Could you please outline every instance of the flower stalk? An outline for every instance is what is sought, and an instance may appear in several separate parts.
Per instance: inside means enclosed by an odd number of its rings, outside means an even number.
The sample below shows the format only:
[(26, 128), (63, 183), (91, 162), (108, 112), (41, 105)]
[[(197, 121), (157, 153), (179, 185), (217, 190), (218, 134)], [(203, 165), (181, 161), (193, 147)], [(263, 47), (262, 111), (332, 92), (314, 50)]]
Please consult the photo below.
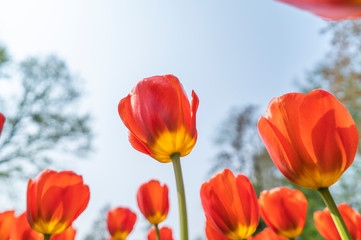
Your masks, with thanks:
[(330, 192), (328, 187), (324, 187), (326, 188), (319, 188), (318, 191), (329, 210), (332, 218), (339, 233), (342, 240), (352, 240), (352, 238), (341, 215), (338, 209)]
[(157, 237), (157, 240), (161, 240), (160, 236), (159, 227), (158, 229), (158, 224), (153, 225), (155, 226), (156, 233)]
[(184, 186), (182, 173), (180, 161), (180, 153), (173, 153), (170, 157), (172, 161), (174, 171), (175, 175), (177, 188), (178, 202), (179, 207), (180, 223), (181, 240), (188, 240), (188, 232), (187, 215), (186, 204)]

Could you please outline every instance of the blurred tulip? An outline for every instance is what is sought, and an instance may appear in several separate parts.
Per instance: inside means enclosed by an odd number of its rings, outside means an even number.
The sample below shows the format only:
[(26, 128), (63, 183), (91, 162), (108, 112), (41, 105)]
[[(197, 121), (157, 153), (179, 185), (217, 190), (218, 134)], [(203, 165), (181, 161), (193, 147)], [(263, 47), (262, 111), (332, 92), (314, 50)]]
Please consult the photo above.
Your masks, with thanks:
[(14, 211), (7, 211), (0, 213), (0, 240), (9, 240), (10, 238), (10, 233), (11, 227), (13, 223), (15, 218)]
[(215, 175), (209, 181), (202, 184), (200, 192), (202, 205), (206, 216), (214, 225), (219, 231), (231, 239), (246, 239), (253, 234), (257, 227), (259, 222), (259, 212), (257, 198), (256, 194), (252, 185), (248, 178), (243, 175), (238, 175), (237, 179), (230, 170), (226, 169)]
[(84, 211), (87, 206), (90, 196), (89, 187), (83, 183), (83, 177), (71, 171), (56, 172), (51, 170), (45, 170), (39, 174), (35, 180), (30, 179), (28, 184), (27, 197), (27, 215), (29, 223), (33, 229), (43, 234), (51, 235), (55, 235), (60, 233), (70, 226), (75, 219)]
[(120, 102), (118, 108), (119, 114), (124, 124), (129, 130), (129, 141), (135, 149), (152, 157), (160, 162), (171, 162), (170, 156), (175, 153), (179, 153), (181, 157), (188, 155), (194, 146), (197, 140), (196, 119), (196, 113), (199, 102), (197, 95), (193, 91), (192, 96), (193, 100), (191, 105), (178, 79), (172, 75), (165, 75), (163, 76), (156, 76), (144, 79), (139, 82), (127, 97), (123, 98)]
[(206, 227), (205, 229), (207, 240), (232, 240), (226, 236), (218, 230), (217, 229), (213, 224), (212, 222), (207, 219), (206, 222)]
[(289, 180), (298, 185), (307, 188), (316, 190), (328, 187), (335, 183), (352, 163), (356, 153), (359, 138), (356, 126), (351, 116), (345, 107), (334, 97), (329, 93), (323, 90), (314, 90), (307, 94), (295, 93), (290, 93), (274, 99), (269, 103), (265, 116), (260, 118), (258, 122), (259, 133), (272, 159), (277, 167)]
[[(159, 229), (160, 237), (161, 240), (174, 240), (174, 239), (172, 235), (172, 229), (167, 227), (163, 227)], [(152, 227), (149, 231), (147, 237), (148, 240), (157, 240), (157, 236), (155, 227)]]
[(76, 230), (71, 226), (69, 227), (63, 232), (57, 235), (52, 236), (51, 239), (52, 240), (74, 240), (76, 235)]
[(0, 113), (0, 136), (2, 131), (2, 130), (5, 120), (5, 119), (4, 115)]
[(361, 2), (356, 0), (276, 0), (278, 1), (289, 4), (295, 7), (308, 11), (325, 19), (326, 20), (337, 20), (356, 19), (361, 18)]
[(280, 236), (287, 238), (296, 238), (302, 233), (306, 218), (307, 211), (307, 207), (308, 203), (306, 198), (302, 192), (296, 189), (292, 190), (286, 187), (278, 187), (268, 191), (263, 191), (260, 195), (259, 203), (261, 215), (265, 222), (274, 232)]
[(44, 236), (40, 233), (32, 229), (27, 219), (27, 215), (25, 211), (24, 213), (19, 216), (15, 218), (14, 223), (11, 228), (11, 235), (10, 239), (13, 240), (43, 240)]
[(167, 215), (169, 208), (168, 191), (168, 187), (164, 184), (163, 186), (158, 182), (160, 181), (152, 180), (148, 182), (141, 185), (138, 190), (137, 195), (137, 200), (139, 208), (142, 213), (147, 219), (151, 224), (159, 224), (160, 222), (164, 221)]
[(107, 218), (107, 224), (108, 230), (110, 234), (114, 240), (125, 240), (129, 234), (132, 230), (135, 224), (137, 218), (136, 214), (129, 209), (127, 208), (118, 207), (108, 211)]
[[(316, 227), (320, 234), (327, 240), (341, 240), (341, 238), (332, 219), (331, 215), (327, 207), (322, 211), (316, 211), (314, 214), (314, 219)], [(356, 210), (351, 208), (348, 204), (343, 203), (337, 206), (345, 223), (353, 239), (354, 240), (361, 240), (361, 216)]]
[(253, 237), (248, 238), (248, 240), (287, 240), (287, 238), (281, 237), (276, 234), (273, 230), (269, 228), (265, 228), (264, 230)]

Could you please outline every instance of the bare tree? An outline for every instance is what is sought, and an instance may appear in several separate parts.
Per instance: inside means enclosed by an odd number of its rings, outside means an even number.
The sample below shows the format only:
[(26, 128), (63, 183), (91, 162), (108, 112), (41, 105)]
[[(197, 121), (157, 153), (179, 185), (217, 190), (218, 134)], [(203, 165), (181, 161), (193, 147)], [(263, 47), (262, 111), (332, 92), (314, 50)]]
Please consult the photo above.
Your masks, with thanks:
[(0, 47), (0, 111), (6, 116), (6, 120), (0, 142), (0, 177), (27, 177), (55, 162), (61, 160), (83, 157), (91, 150), (92, 132), (89, 125), (90, 115), (84, 111), (80, 111), (78, 103), (81, 96), (80, 79), (71, 74), (65, 62), (54, 56), (50, 56), (42, 59), (31, 57), (19, 63), (10, 61), (5, 49)]
[(106, 240), (109, 235), (107, 228), (106, 221), (107, 212), (110, 210), (110, 205), (107, 204), (101, 209), (97, 219), (95, 219), (92, 225), (91, 230), (86, 236), (84, 239), (85, 240)]

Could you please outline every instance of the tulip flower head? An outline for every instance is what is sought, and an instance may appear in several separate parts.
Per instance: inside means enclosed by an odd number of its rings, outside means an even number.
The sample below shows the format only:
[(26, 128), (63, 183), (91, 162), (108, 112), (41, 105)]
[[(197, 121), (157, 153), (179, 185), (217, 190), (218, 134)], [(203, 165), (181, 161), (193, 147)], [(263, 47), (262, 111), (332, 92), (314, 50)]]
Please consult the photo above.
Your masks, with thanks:
[(152, 180), (148, 182), (143, 184), (142, 184), (138, 190), (137, 195), (137, 200), (139, 208), (142, 213), (147, 219), (151, 224), (158, 224), (165, 220), (167, 216), (169, 210), (168, 189), (167, 185), (161, 185), (157, 180)]
[(314, 190), (331, 186), (338, 180), (346, 169), (352, 164), (357, 150), (359, 135), (355, 124), (351, 116), (345, 107), (333, 96), (329, 93), (323, 90), (314, 90), (307, 94), (295, 93), (290, 93), (274, 99), (269, 103), (265, 116), (260, 118), (258, 122), (258, 127), (259, 133), (273, 161), (284, 176), (297, 185)]
[(302, 192), (296, 189), (292, 190), (286, 187), (278, 187), (269, 191), (265, 191), (261, 192), (259, 202), (260, 209), (261, 215), (265, 222), (274, 232), (280, 236), (287, 238), (296, 238), (302, 233), (306, 218), (307, 211), (307, 207), (308, 203), (306, 198)]
[(107, 224), (108, 230), (110, 234), (114, 240), (125, 240), (133, 228), (137, 218), (136, 214), (129, 209), (127, 208), (118, 207), (109, 211), (108, 210), (107, 219)]
[(32, 227), (30, 226), (28, 221), (26, 212), (24, 212), (24, 213), (17, 217), (16, 217), (12, 226), (11, 229), (10, 239), (13, 240), (43, 240), (44, 236), (40, 233), (32, 229)]
[(30, 226), (35, 230), (43, 234), (52, 235), (56, 235), (66, 230), (73, 222), (86, 208), (90, 197), (89, 187), (83, 183), (82, 176), (78, 175), (71, 171), (66, 171), (58, 172), (50, 170), (45, 170), (39, 174), (35, 180), (30, 179), (28, 184), (27, 197), (27, 215)]
[(76, 235), (76, 230), (71, 226), (69, 227), (63, 232), (59, 234), (52, 237), (51, 240), (74, 240)]
[(226, 236), (217, 229), (210, 220), (207, 219), (206, 223), (206, 227), (205, 229), (207, 240), (232, 240)]
[[(172, 229), (168, 227), (163, 227), (159, 229), (160, 237), (161, 240), (174, 240), (173, 236), (172, 235)], [(155, 227), (152, 227), (149, 231), (147, 237), (148, 240), (157, 240), (157, 236)]]
[[(316, 227), (320, 234), (327, 240), (342, 240), (339, 234), (329, 211), (327, 207), (322, 211), (316, 211), (314, 214), (314, 219)], [(338, 205), (338, 209), (341, 215), (345, 222), (347, 229), (348, 229), (353, 240), (361, 240), (361, 215), (356, 210), (351, 208), (348, 204), (343, 203)]]
[(293, 6), (310, 12), (327, 20), (337, 20), (356, 19), (361, 18), (361, 1), (357, 0), (276, 0), (278, 1), (289, 4)]
[(259, 222), (259, 212), (257, 198), (255, 191), (249, 179), (243, 175), (234, 176), (230, 170), (226, 169), (215, 175), (209, 181), (202, 184), (200, 192), (201, 201), (206, 217), (215, 226), (217, 230), (231, 239), (246, 239), (253, 234), (257, 227)]
[(8, 240), (10, 237), (10, 233), (11, 227), (15, 219), (14, 211), (6, 211), (1, 213), (0, 214), (0, 240)]
[(179, 153), (181, 157), (188, 155), (194, 146), (197, 140), (196, 119), (196, 113), (199, 102), (197, 95), (192, 91), (192, 97), (193, 99), (191, 105), (184, 90), (178, 79), (172, 75), (165, 75), (163, 76), (156, 76), (144, 79), (139, 82), (127, 97), (123, 98), (120, 102), (118, 108), (119, 114), (124, 124), (129, 130), (129, 140), (131, 144), (135, 149), (152, 157), (160, 162), (171, 162), (170, 156), (175, 153)]
[(4, 115), (0, 113), (0, 136), (2, 131), (2, 130), (5, 120), (5, 119)]
[(288, 239), (277, 235), (273, 230), (269, 228), (265, 228), (264, 230), (253, 237), (248, 238), (248, 240), (286, 240)]

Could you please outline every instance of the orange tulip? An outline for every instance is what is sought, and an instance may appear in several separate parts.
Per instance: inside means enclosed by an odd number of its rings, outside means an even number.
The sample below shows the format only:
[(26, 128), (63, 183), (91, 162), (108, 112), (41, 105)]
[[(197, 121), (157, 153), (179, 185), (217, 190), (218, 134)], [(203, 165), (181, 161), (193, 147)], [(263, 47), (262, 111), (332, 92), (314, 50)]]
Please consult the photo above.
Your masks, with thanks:
[(237, 179), (230, 170), (226, 169), (211, 178), (209, 182), (202, 183), (200, 193), (202, 205), (206, 216), (214, 225), (219, 231), (231, 239), (246, 239), (253, 234), (257, 227), (259, 222), (259, 212), (257, 198), (255, 191), (251, 183), (247, 177), (243, 175), (238, 175)]
[(9, 240), (10, 236), (10, 230), (15, 218), (14, 213), (14, 211), (6, 211), (1, 213), (0, 214), (0, 240)]
[[(173, 236), (172, 235), (172, 229), (167, 227), (163, 227), (159, 229), (160, 237), (161, 240), (174, 240)], [(157, 240), (157, 236), (155, 227), (154, 227), (149, 230), (147, 237), (148, 240)]]
[(137, 218), (136, 214), (129, 209), (127, 208), (123, 208), (119, 207), (108, 211), (107, 220), (107, 224), (108, 230), (110, 234), (114, 240), (125, 240), (133, 228)]
[[(327, 207), (322, 211), (316, 211), (314, 214), (314, 219), (316, 227), (320, 234), (327, 240), (341, 240), (341, 238), (332, 219), (331, 215)], [(339, 210), (343, 219), (344, 219), (346, 226), (350, 233), (353, 240), (361, 240), (361, 216), (356, 210), (351, 208), (348, 204), (343, 203), (337, 206)]]
[(263, 191), (260, 195), (259, 203), (261, 215), (267, 225), (276, 233), (280, 236), (287, 238), (296, 238), (302, 233), (306, 218), (307, 211), (307, 207), (308, 203), (306, 198), (302, 192), (296, 189), (292, 190), (286, 187), (278, 187), (268, 191)]
[(278, 1), (289, 4), (293, 6), (310, 12), (327, 20), (339, 20), (352, 19), (356, 19), (361, 17), (361, 1), (357, 0), (276, 0)]
[(265, 228), (264, 230), (253, 237), (248, 238), (248, 240), (287, 240), (287, 238), (284, 238), (277, 235), (273, 230), (269, 228)]
[(55, 235), (60, 233), (69, 227), (72, 223), (86, 208), (90, 197), (89, 187), (83, 183), (82, 177), (71, 171), (56, 172), (51, 170), (45, 170), (39, 174), (35, 180), (30, 179), (28, 184), (27, 197), (27, 214), (29, 223), (33, 229), (43, 234)]
[(32, 229), (27, 219), (27, 215), (25, 211), (24, 213), (17, 217), (15, 219), (11, 229), (11, 240), (43, 240), (44, 236), (40, 233)]
[(57, 235), (52, 236), (51, 239), (52, 240), (74, 240), (76, 235), (76, 230), (71, 226), (69, 227), (63, 232)]
[(121, 100), (118, 107), (119, 114), (124, 124), (129, 130), (129, 141), (135, 149), (152, 157), (160, 162), (171, 162), (170, 156), (175, 153), (179, 153), (181, 157), (188, 155), (194, 146), (197, 140), (196, 119), (196, 113), (199, 102), (197, 95), (193, 91), (192, 96), (193, 100), (191, 105), (178, 79), (172, 75), (166, 75), (162, 76), (156, 76), (144, 79), (138, 83), (128, 96)]
[(4, 115), (0, 113), (0, 136), (2, 131), (2, 130), (5, 120), (5, 119)]
[(143, 184), (142, 184), (138, 190), (137, 195), (137, 200), (139, 208), (142, 213), (147, 219), (151, 224), (158, 224), (163, 221), (164, 221), (167, 215), (169, 208), (168, 191), (168, 187), (165, 185), (161, 185), (157, 180), (152, 180), (148, 182)]
[(207, 240), (232, 240), (226, 236), (219, 231), (213, 224), (210, 220), (207, 220), (206, 223), (206, 229), (205, 229)]
[(329, 93), (323, 90), (314, 90), (306, 95), (299, 93), (290, 93), (274, 99), (269, 103), (265, 116), (260, 118), (258, 122), (258, 127), (259, 133), (269, 153), (275, 164), (285, 177), (294, 183), (303, 187), (316, 190), (324, 187), (328, 187), (335, 183), (352, 163), (355, 156), (358, 144), (358, 132), (354, 122), (351, 116), (345, 107), (334, 97)]

